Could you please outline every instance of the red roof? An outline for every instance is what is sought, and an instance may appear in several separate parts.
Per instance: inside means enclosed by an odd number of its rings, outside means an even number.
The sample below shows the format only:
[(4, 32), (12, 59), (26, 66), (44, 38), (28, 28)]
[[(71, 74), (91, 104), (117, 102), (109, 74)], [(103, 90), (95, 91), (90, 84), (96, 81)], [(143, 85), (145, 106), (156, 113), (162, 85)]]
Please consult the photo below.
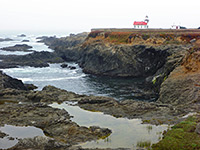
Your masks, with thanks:
[(147, 23), (143, 21), (134, 21), (133, 25), (147, 25)]

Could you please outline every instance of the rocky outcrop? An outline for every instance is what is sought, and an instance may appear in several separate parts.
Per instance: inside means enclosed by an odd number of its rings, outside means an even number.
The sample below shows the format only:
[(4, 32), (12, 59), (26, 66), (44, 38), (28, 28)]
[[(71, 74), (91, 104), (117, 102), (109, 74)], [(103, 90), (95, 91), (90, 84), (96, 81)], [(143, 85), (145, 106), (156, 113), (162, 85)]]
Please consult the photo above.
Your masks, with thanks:
[(21, 90), (25, 90), (27, 89), (24, 84), (23, 84), (21, 80), (15, 79), (5, 74), (1, 71), (0, 72), (0, 89), (10, 88), (15, 89)]
[(0, 42), (10, 41), (14, 41), (12, 39), (8, 38), (2, 39), (4, 38), (0, 38)]
[(22, 40), (22, 42), (31, 42), (28, 40)]
[(45, 150), (49, 149), (60, 150), (65, 150), (70, 148), (71, 146), (70, 144), (66, 144), (61, 142), (58, 142), (52, 138), (39, 136), (35, 136), (37, 137), (31, 138), (20, 139), (19, 142), (13, 147), (8, 149), (11, 150), (28, 150), (32, 149), (37, 150)]
[(43, 51), (41, 52), (35, 52), (27, 55), (19, 56), (14, 55), (10, 56), (5, 56), (7, 55), (1, 56), (0, 55), (0, 59), (3, 60), (0, 65), (0, 68), (12, 68), (20, 66), (24, 66), (41, 67), (47, 67), (50, 65), (47, 63), (60, 63), (65, 61), (62, 58), (56, 54), (48, 52)]
[(84, 33), (75, 34), (77, 35), (73, 34), (70, 34), (70, 36), (59, 38), (54, 37), (56, 36), (52, 37), (48, 37), (42, 36), (44, 37), (39, 37), (36, 39), (40, 39), (42, 40), (38, 42), (42, 42), (49, 46), (50, 48), (55, 49), (65, 49), (70, 47), (74, 47), (84, 42), (87, 37), (88, 33), (86, 32), (82, 32)]
[(160, 95), (158, 102), (167, 103), (174, 104), (172, 105), (176, 105), (183, 104), (181, 105), (192, 104), (196, 104), (196, 107), (199, 107), (198, 103), (200, 100), (200, 88), (199, 90), (200, 84), (200, 78), (199, 80), (200, 74), (200, 53), (199, 48), (191, 48), (191, 49), (187, 54), (184, 59), (182, 65), (175, 68), (170, 74), (166, 80), (161, 86)]
[(28, 50), (32, 48), (33, 47), (26, 44), (17, 44), (14, 46), (7, 47), (1, 48), (1, 49), (5, 51), (18, 51), (29, 52), (34, 50)]
[(26, 35), (25, 34), (22, 34), (18, 35), (18, 37), (26, 37)]
[(133, 46), (125, 45), (112, 45), (106, 46), (105, 44), (101, 43), (93, 43), (82, 49), (83, 53), (81, 58), (79, 62), (80, 66), (82, 67), (84, 72), (93, 74), (102, 75), (112, 76), (125, 77), (146, 77), (154, 75), (156, 72), (166, 64), (168, 56), (172, 55), (173, 54), (168, 51), (174, 51), (174, 52), (178, 49), (182, 49), (181, 45), (178, 48), (173, 46), (169, 46), (151, 47), (143, 45), (137, 45)]

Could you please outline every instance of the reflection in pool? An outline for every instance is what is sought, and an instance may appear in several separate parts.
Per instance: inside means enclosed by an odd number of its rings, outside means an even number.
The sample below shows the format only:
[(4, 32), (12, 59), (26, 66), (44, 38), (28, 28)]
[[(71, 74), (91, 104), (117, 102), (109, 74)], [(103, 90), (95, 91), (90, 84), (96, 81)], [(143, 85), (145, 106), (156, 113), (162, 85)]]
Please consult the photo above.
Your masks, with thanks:
[(0, 127), (0, 131), (7, 134), (9, 136), (3, 137), (5, 138), (0, 138), (0, 149), (5, 149), (10, 148), (17, 144), (18, 143), (18, 139), (25, 138), (32, 138), (36, 136), (45, 136), (42, 130), (38, 128), (31, 126), (23, 127), (8, 125), (4, 125), (6, 126)]
[(82, 126), (97, 126), (104, 127), (108, 128), (112, 130), (112, 134), (107, 138), (96, 141), (89, 142), (81, 144), (82, 147), (87, 148), (117, 148), (121, 147), (130, 148), (136, 148), (137, 144), (142, 142), (155, 143), (159, 141), (162, 136), (162, 132), (168, 128), (168, 125), (162, 125), (158, 126), (147, 124), (142, 124), (142, 123), (141, 119), (136, 119), (118, 118), (98, 112), (92, 112), (84, 110), (77, 106), (72, 106), (66, 103), (59, 104), (55, 103), (49, 105), (55, 108), (65, 109), (69, 114), (73, 116), (72, 121), (73, 121)]

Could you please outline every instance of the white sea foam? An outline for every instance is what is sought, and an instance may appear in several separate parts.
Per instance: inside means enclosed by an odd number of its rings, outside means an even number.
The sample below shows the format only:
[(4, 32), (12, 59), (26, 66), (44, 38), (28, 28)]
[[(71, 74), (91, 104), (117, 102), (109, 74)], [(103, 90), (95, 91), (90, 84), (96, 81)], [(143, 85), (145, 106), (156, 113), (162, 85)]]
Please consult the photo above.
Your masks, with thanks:
[(36, 82), (40, 82), (55, 81), (70, 80), (74, 79), (78, 79), (87, 76), (83, 74), (83, 75), (73, 77), (69, 77), (55, 78), (41, 78), (43, 77), (39, 78), (17, 78), (23, 81), (24, 82), (34, 82), (32, 81)]
[(0, 55), (26, 55), (31, 53), (33, 52), (28, 52), (16, 51), (12, 52), (10, 51), (6, 51), (0, 50)]
[[(21, 37), (14, 36), (8, 37), (14, 40), (12, 41), (7, 41), (1, 42), (0, 47), (1, 48), (13, 46), (17, 44), (26, 44), (30, 46), (31, 46), (33, 47), (29, 50), (40, 51), (38, 52), (45, 51), (51, 52), (55, 51), (51, 49), (43, 43), (38, 43), (36, 37), (37, 36), (29, 35), (31, 36)], [(21, 53), (15, 52), (17, 53), (12, 53), (5, 51), (7, 52), (0, 52), (1, 55), (12, 55), (10, 54), (17, 55), (24, 55), (29, 53)], [(29, 40), (29, 42), (21, 42), (24, 40)]]

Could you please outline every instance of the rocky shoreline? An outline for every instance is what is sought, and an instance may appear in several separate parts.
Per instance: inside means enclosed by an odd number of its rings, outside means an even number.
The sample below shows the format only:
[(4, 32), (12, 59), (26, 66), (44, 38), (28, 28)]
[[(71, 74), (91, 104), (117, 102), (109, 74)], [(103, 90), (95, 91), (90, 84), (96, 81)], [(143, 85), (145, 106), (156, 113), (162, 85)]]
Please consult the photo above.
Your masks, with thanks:
[[(10, 149), (26, 149), (30, 148), (37, 149), (47, 149), (48, 147), (54, 149), (67, 149), (79, 143), (98, 139), (110, 135), (112, 131), (106, 128), (102, 128), (94, 126), (92, 126), (89, 128), (80, 126), (70, 120), (71, 116), (64, 110), (57, 109), (52, 107), (48, 106), (49, 103), (56, 102), (56, 98), (60, 97), (58, 92), (57, 96), (50, 92), (54, 87), (50, 87), (49, 92), (48, 91), (48, 87), (45, 88), (41, 94), (45, 96), (40, 97), (49, 100), (48, 97), (50, 94), (54, 95), (53, 101), (48, 101), (46, 102), (39, 99), (36, 95), (34, 91), (27, 90), (21, 81), (11, 78), (1, 72), (1, 85), (3, 85), (0, 90), (0, 126), (4, 126), (6, 124), (18, 126), (33, 126), (42, 129), (47, 137), (38, 137), (26, 139), (20, 139), (17, 145), (16, 145)], [(7, 135), (1, 131), (1, 139)], [(66, 97), (75, 94), (69, 93), (66, 91)], [(57, 92), (61, 89), (58, 89), (51, 92)], [(77, 147), (74, 147), (75, 150)]]
[[(124, 35), (116, 36), (115, 33), (110, 33), (94, 32), (96, 33), (72, 35), (66, 38), (46, 37), (41, 37), (42, 41), (51, 48), (55, 50), (54, 52), (36, 52), (23, 56), (0, 56), (1, 62), (0, 68), (18, 67), (18, 65), (25, 66), (43, 67), (48, 66), (48, 63), (58, 63), (70, 61), (75, 61), (82, 67), (84, 72), (97, 75), (121, 77), (136, 77), (141, 76), (146, 79), (143, 90), (144, 95), (153, 95), (156, 100), (152, 102), (130, 100), (118, 101), (112, 98), (106, 97), (80, 95), (50, 86), (44, 87), (42, 91), (33, 91), (34, 86), (25, 85), (20, 81), (12, 78), (0, 72), (1, 83), (0, 94), (0, 115), (1, 125), (7, 124), (24, 126), (29, 125), (41, 128), (50, 137), (37, 137), (33, 139), (26, 139), (22, 140), (12, 149), (18, 149), (39, 148), (46, 149), (50, 142), (55, 149), (78, 149), (81, 147), (73, 147), (78, 143), (97, 139), (103, 137), (108, 136), (111, 132), (110, 130), (98, 127), (92, 127), (88, 128), (79, 126), (70, 120), (69, 114), (65, 111), (49, 107), (48, 105), (54, 102), (61, 103), (68, 101), (77, 102), (78, 107), (92, 111), (99, 111), (116, 117), (135, 118), (141, 118), (143, 123), (160, 124), (174, 124), (183, 120), (183, 116), (192, 112), (199, 112), (200, 108), (200, 88), (199, 90), (200, 78), (200, 40), (191, 36), (191, 39), (184, 35), (174, 37), (170, 35), (159, 35), (159, 37), (154, 36), (150, 37), (146, 35)], [(116, 37), (122, 38), (117, 40), (117, 44), (115, 43)], [(32, 145), (36, 142), (37, 148)], [(31, 147), (26, 147), (28, 142)], [(37, 143), (39, 138), (42, 142)], [(124, 40), (126, 36), (129, 40)], [(2, 137), (6, 135), (1, 133)], [(62, 132), (65, 128), (66, 132)], [(113, 44), (110, 40), (114, 41)]]

